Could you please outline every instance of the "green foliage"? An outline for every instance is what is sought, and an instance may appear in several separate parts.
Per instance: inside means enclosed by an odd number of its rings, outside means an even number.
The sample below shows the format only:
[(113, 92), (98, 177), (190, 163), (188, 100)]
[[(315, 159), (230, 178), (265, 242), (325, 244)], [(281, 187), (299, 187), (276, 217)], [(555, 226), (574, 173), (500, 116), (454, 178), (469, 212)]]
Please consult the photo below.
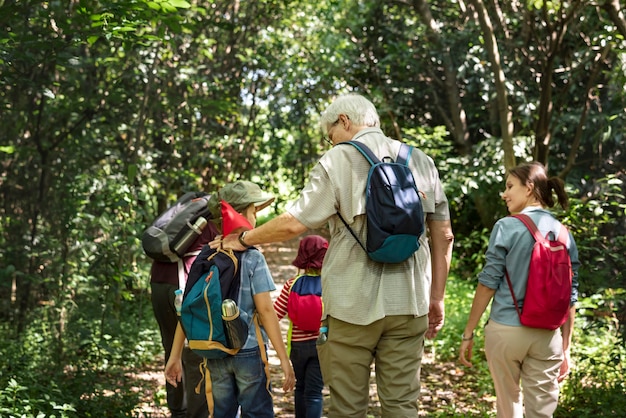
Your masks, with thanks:
[[(582, 417), (615, 416), (622, 414), (626, 407), (626, 384), (623, 378), (626, 371), (626, 349), (623, 332), (624, 324), (620, 325), (615, 312), (616, 306), (624, 304), (626, 292), (622, 289), (617, 291), (609, 290), (580, 299), (572, 348), (572, 357), (574, 361), (574, 367), (562, 390), (559, 407), (555, 413), (555, 417)], [(620, 336), (620, 326), (623, 330)]]
[(451, 270), (455, 272), (460, 278), (469, 279), (475, 279), (484, 266), (485, 260), (485, 254), (487, 250), (491, 231), (484, 227), (482, 230), (473, 230), (467, 235), (463, 235), (455, 240), (454, 253), (455, 255), (451, 264)]
[[(42, 398), (28, 398), (32, 391), (28, 389), (37, 385), (35, 380), (29, 387), (20, 385), (15, 379), (11, 378), (5, 388), (0, 390), (0, 412), (4, 416), (10, 417), (31, 418), (36, 418), (55, 417), (64, 418), (77, 417), (75, 408), (69, 404), (57, 404), (53, 399), (60, 396), (60, 391), (54, 383), (45, 388), (40, 388)], [(48, 414), (41, 411), (53, 411)]]
[(580, 254), (581, 264), (579, 273), (580, 283), (580, 289), (583, 294), (601, 293), (603, 288), (626, 288), (626, 278), (623, 273), (626, 269), (626, 261), (623, 256), (626, 245), (626, 187), (623, 180), (615, 175), (595, 180), (581, 197), (570, 199), (570, 209), (567, 213), (564, 221), (572, 230)]
[(445, 158), (454, 155), (453, 145), (450, 141), (448, 134), (444, 126), (437, 126), (433, 128), (422, 126), (411, 128), (403, 130), (403, 141), (420, 149), (437, 162), (442, 161), (445, 168)]
[[(499, 138), (490, 138), (475, 146), (467, 156), (450, 156), (437, 162), (449, 202), (452, 223), (455, 236), (454, 258), (452, 264), (452, 269), (460, 278), (474, 278), (484, 265), (484, 257), (487, 247), (491, 229), (496, 221), (508, 214), (500, 196), (504, 188), (505, 172), (502, 165), (503, 153)], [(529, 138), (519, 137), (516, 141), (514, 150), (517, 157), (526, 160), (529, 153)]]
[(0, 354), (4, 360), (0, 376), (0, 410), (2, 416), (35, 418), (54, 417), (74, 418), (91, 417), (132, 417), (143, 395), (141, 390), (132, 390), (137, 384), (131, 373), (154, 363), (154, 359), (163, 355), (157, 328), (150, 308), (148, 295), (143, 293), (129, 299), (118, 305), (106, 297), (99, 297), (97, 293), (92, 292), (76, 298), (76, 307), (67, 311), (66, 324), (57, 324), (54, 328), (48, 321), (48, 312), (54, 307), (42, 307), (37, 313), (37, 317), (17, 339), (7, 338), (12, 331), (4, 326), (0, 331)]

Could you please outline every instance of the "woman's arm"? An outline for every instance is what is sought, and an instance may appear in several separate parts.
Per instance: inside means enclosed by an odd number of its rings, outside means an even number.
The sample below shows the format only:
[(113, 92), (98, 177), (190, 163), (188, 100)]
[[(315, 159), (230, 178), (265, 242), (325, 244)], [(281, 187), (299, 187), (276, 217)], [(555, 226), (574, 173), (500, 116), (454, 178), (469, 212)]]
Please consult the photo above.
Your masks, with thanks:
[(460, 350), (459, 358), (462, 364), (471, 367), (471, 362), (473, 343), (473, 339), (474, 331), (493, 296), (495, 293), (495, 289), (492, 289), (480, 283), (478, 283), (471, 309), (469, 316), (463, 335)]
[(558, 378), (559, 382), (563, 381), (569, 373), (571, 368), (572, 364), (570, 356), (570, 345), (571, 345), (574, 323), (576, 309), (575, 306), (571, 306), (566, 322), (561, 326), (561, 330), (563, 343), (563, 347), (564, 359), (561, 365)]

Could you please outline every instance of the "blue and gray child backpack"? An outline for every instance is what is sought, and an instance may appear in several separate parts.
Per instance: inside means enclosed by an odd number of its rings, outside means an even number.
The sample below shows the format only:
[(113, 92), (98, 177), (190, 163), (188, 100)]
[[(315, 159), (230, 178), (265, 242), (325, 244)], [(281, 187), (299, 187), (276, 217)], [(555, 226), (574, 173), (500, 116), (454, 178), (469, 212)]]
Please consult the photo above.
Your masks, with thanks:
[(372, 260), (383, 263), (398, 263), (404, 261), (420, 248), (419, 239), (424, 231), (424, 214), (420, 195), (408, 164), (413, 147), (402, 143), (395, 162), (389, 157), (384, 157), (381, 162), (366, 145), (356, 140), (339, 143), (353, 145), (365, 158), (371, 165), (368, 175), (366, 186), (366, 202), (367, 230), (366, 245), (361, 242), (353, 230), (338, 212), (337, 213), (350, 232)]
[(149, 227), (142, 233), (142, 246), (146, 254), (152, 259), (163, 262), (177, 262), (185, 256), (189, 247), (202, 232), (211, 216), (208, 205), (211, 195), (203, 192), (188, 192), (183, 195), (171, 206), (157, 217)]

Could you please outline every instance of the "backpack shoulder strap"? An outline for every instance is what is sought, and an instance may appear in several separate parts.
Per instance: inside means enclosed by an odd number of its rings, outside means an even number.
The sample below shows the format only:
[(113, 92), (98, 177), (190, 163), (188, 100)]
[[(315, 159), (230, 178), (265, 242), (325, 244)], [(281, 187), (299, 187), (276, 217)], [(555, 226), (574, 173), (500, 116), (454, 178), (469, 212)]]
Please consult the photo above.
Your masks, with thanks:
[(512, 283), (509, 276), (508, 272), (505, 268), (505, 275), (509, 288), (514, 304), (517, 313), (521, 321), (521, 310), (519, 307), (518, 302), (515, 296), (513, 289)]
[(537, 242), (542, 242), (546, 240), (541, 234), (537, 228), (535, 224), (529, 216), (524, 214), (517, 214), (511, 216), (516, 218), (524, 223), (524, 224), (533, 236)]
[[(521, 221), (527, 228), (533, 237), (536, 241), (541, 242), (546, 238), (542, 237), (535, 224), (529, 216), (524, 214), (511, 215), (511, 216)], [(505, 275), (514, 304), (517, 313), (521, 321), (521, 310), (519, 307), (518, 302), (515, 296), (513, 289), (512, 283), (509, 276), (508, 272), (505, 267)]]
[(410, 146), (402, 142), (396, 158), (396, 163), (399, 164), (403, 165), (408, 166), (408, 162), (410, 158), (411, 154), (413, 150), (413, 146)]
[[(547, 240), (547, 238), (543, 237), (537, 228), (535, 224), (529, 216), (524, 214), (517, 214), (512, 216), (522, 221), (532, 234), (536, 241), (541, 242)], [(562, 244), (566, 246), (568, 237), (568, 230), (563, 224), (559, 222), (560, 226), (560, 230), (558, 235), (555, 240), (558, 241)]]
[[(368, 161), (372, 166), (381, 162), (381, 161), (371, 150), (371, 149), (364, 144), (358, 141), (346, 141), (339, 144), (349, 144), (355, 147)], [(408, 145), (402, 142), (395, 162), (398, 164), (408, 166), (408, 162), (410, 158), (412, 151), (414, 147)]]
[(567, 242), (569, 237), (569, 232), (567, 228), (561, 222), (561, 227), (557, 239), (560, 242), (564, 245), (567, 246)]
[(292, 282), (290, 288), (289, 287), (288, 298), (291, 293), (295, 284), (297, 281), (297, 280), (301, 278), (304, 274), (299, 274), (301, 275), (297, 275)]
[(253, 322), (255, 327), (255, 331), (257, 339), (257, 342), (261, 356), (264, 367), (264, 371), (266, 376), (266, 390), (271, 393), (270, 388), (271, 379), (268, 359), (260, 327), (261, 324), (258, 312), (255, 310), (253, 314)]
[(351, 234), (363, 249), (367, 254), (367, 250), (365, 246), (357, 236), (353, 229), (351, 228), (347, 222), (340, 213), (338, 210), (336, 213), (339, 217), (340, 219), (349, 231)]

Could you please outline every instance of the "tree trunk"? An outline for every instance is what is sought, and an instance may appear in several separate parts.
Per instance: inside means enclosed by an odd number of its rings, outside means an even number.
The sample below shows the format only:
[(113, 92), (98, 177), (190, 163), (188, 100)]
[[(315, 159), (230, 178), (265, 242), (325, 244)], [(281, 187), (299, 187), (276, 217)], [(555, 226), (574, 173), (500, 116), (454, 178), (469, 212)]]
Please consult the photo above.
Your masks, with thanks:
[(460, 98), (459, 88), (456, 82), (458, 78), (448, 49), (444, 50), (441, 34), (432, 15), (427, 1), (423, 0), (414, 0), (413, 6), (418, 12), (428, 30), (430, 42), (438, 46), (442, 53), (443, 66), (445, 87), (444, 92), (446, 96), (448, 109), (441, 112), (443, 117), (446, 122), (447, 127), (451, 132), (458, 149), (461, 154), (468, 154), (470, 149), (469, 134), (467, 126), (467, 117)]
[(487, 51), (494, 76), (494, 81), (496, 92), (499, 122), (501, 128), (502, 146), (504, 153), (504, 159), (503, 163), (506, 170), (516, 165), (516, 161), (513, 148), (513, 126), (512, 113), (508, 102), (508, 98), (505, 83), (506, 79), (500, 61), (500, 56), (496, 39), (490, 18), (482, 0), (469, 0), (476, 10), (476, 16), (482, 30), (485, 42), (485, 47)]
[[(562, 8), (558, 10), (560, 14), (557, 18), (556, 24), (552, 25), (546, 18), (545, 23), (546, 27), (549, 31), (545, 46), (539, 45), (540, 50), (543, 49), (546, 58), (541, 67), (540, 94), (540, 101), (538, 109), (538, 117), (535, 129), (535, 145), (533, 155), (534, 159), (548, 166), (549, 151), (549, 147), (551, 139), (551, 127), (554, 103), (553, 102), (553, 80), (555, 61), (557, 56), (563, 45), (563, 41), (568, 29), (569, 22), (573, 20), (577, 15), (580, 8), (584, 7), (581, 2), (572, 2), (568, 9)], [(544, 8), (548, 7), (544, 4)]]
[(548, 56), (547, 60), (542, 67), (540, 85), (540, 99), (537, 113), (538, 117), (535, 127), (535, 142), (533, 154), (533, 159), (547, 166), (550, 140), (551, 138), (550, 125), (553, 111), (552, 88), (553, 77), (552, 79), (553, 56)]
[(597, 55), (590, 73), (586, 88), (586, 98), (576, 130), (566, 165), (557, 176), (564, 179), (574, 166), (582, 138), (584, 128), (591, 105), (593, 99), (592, 95), (592, 91), (597, 87), (596, 80), (602, 66), (611, 49), (610, 43), (608, 44)]

